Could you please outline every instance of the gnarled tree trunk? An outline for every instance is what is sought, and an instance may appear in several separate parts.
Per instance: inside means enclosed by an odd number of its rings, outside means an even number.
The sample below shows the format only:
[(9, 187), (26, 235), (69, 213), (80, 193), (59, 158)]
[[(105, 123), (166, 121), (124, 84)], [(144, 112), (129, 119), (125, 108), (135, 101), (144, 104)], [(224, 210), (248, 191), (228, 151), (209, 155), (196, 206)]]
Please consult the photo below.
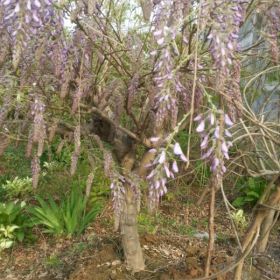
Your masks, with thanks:
[[(122, 244), (124, 251), (125, 258), (128, 268), (135, 272), (142, 271), (145, 267), (143, 253), (141, 247), (139, 238), (137, 222), (138, 207), (138, 203), (139, 197), (137, 197), (139, 191), (138, 186), (132, 186), (129, 179), (125, 184), (124, 203), (122, 207), (120, 219), (120, 228), (122, 239)], [(135, 155), (134, 151), (130, 151), (123, 159), (121, 164), (123, 169), (123, 175), (126, 177), (133, 176), (132, 171), (134, 165), (135, 159)]]
[(272, 209), (271, 208), (269, 213), (264, 220), (261, 226), (260, 235), (258, 242), (256, 246), (256, 249), (258, 253), (264, 253), (267, 247), (268, 242), (270, 234), (270, 232), (273, 226), (274, 219), (275, 213), (276, 211)]
[[(122, 211), (120, 219), (120, 227), (122, 238), (122, 243), (127, 266), (135, 272), (139, 271), (144, 270), (145, 267), (143, 254), (140, 243), (139, 238), (137, 222), (138, 206), (137, 200), (137, 196), (135, 192), (135, 188), (127, 183), (125, 187), (125, 202)], [(155, 154), (148, 151), (143, 155), (140, 163), (138, 167), (135, 171), (135, 175), (139, 176), (141, 178), (145, 178), (147, 171), (147, 166), (154, 158)], [(124, 174), (131, 174), (133, 168), (135, 156), (132, 151), (131, 153), (127, 154), (122, 161), (122, 165)]]
[[(280, 204), (280, 177), (279, 177), (272, 180), (267, 187), (267, 198), (259, 203), (260, 208), (256, 212), (255, 216), (249, 228), (244, 237), (242, 245), (242, 250), (243, 252), (249, 247), (253, 240), (259, 233), (266, 228), (269, 229), (271, 224), (267, 227), (266, 222), (267, 218), (269, 220), (269, 216), (271, 215), (271, 211), (275, 211), (272, 209), (275, 208)], [(235, 270), (234, 280), (242, 280), (242, 271), (244, 263), (244, 260), (241, 260)], [(257, 247), (260, 246), (265, 246), (266, 247), (269, 236), (269, 232), (263, 231), (263, 235), (266, 239), (265, 244), (257, 243)], [(272, 186), (273, 186), (275, 183), (276, 187), (275, 191), (272, 190)], [(270, 208), (266, 206), (272, 207)]]
[(135, 195), (132, 190), (130, 186), (127, 186), (125, 196), (125, 204), (123, 207), (121, 216), (120, 221), (120, 228), (122, 239), (122, 243), (127, 266), (135, 272), (143, 270), (145, 266), (144, 261), (143, 255), (140, 243), (139, 238), (137, 223), (137, 204), (135, 200)]

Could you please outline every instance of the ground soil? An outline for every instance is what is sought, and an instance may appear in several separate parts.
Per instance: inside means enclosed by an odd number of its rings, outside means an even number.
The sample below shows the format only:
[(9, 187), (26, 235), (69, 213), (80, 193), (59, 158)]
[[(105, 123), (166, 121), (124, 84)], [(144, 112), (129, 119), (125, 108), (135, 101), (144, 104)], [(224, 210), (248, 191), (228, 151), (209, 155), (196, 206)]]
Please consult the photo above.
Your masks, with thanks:
[[(2, 252), (0, 256), (0, 280), (53, 280), (57, 279), (82, 280), (172, 280), (194, 279), (203, 275), (203, 271), (207, 246), (207, 240), (194, 233), (182, 232), (172, 224), (164, 225), (164, 229), (156, 226), (155, 233), (141, 232), (141, 239), (146, 265), (146, 270), (142, 272), (133, 274), (125, 267), (119, 234), (112, 232), (112, 223), (113, 215), (111, 206), (109, 202), (102, 215), (91, 225), (82, 237), (71, 239), (59, 239), (45, 235), (40, 231), (35, 232), (38, 239), (35, 243), (29, 245), (23, 244), (16, 245), (13, 249)], [(260, 256), (253, 255), (247, 261), (244, 272), (244, 280), (280, 279), (280, 260), (279, 223), (273, 231), (267, 254)], [(216, 229), (217, 234), (215, 251), (212, 261), (212, 268), (211, 273), (215, 273), (233, 262), (238, 250), (229, 221), (222, 204), (217, 204)], [(175, 204), (173, 200), (163, 202), (160, 209), (162, 222), (164, 224), (164, 219), (191, 226), (199, 233), (205, 234), (207, 230), (207, 223), (203, 222), (207, 217), (208, 210), (206, 205), (204, 211), (197, 207), (195, 203), (186, 204), (182, 202)], [(232, 280), (232, 273), (227, 274), (214, 279), (223, 280)]]
[[(194, 235), (180, 234), (173, 230), (164, 234), (160, 231), (153, 234), (141, 233), (141, 242), (145, 256), (146, 270), (142, 272), (133, 274), (126, 268), (123, 258), (119, 235), (112, 232), (110, 223), (104, 225), (104, 220), (109, 219), (112, 215), (112, 210), (109, 205), (102, 215), (111, 215), (108, 219), (103, 216), (95, 221), (83, 236), (76, 239), (59, 239), (51, 238), (37, 231), (38, 241), (32, 245), (17, 245), (11, 250), (2, 252), (0, 268), (1, 273), (0, 280), (39, 280), (65, 279), (74, 280), (146, 280), (150, 279), (167, 280), (173, 280), (194, 279), (203, 275), (203, 271), (207, 246), (207, 240)], [(246, 280), (280, 279), (280, 255), (279, 232), (276, 226), (269, 245), (268, 253), (262, 256), (252, 256), (245, 268), (244, 276)], [(223, 238), (217, 238), (215, 253), (212, 260), (212, 274), (233, 263), (237, 248), (229, 223), (224, 215), (216, 215), (217, 231), (223, 232)], [(207, 210), (198, 212), (198, 208), (193, 204), (176, 207), (175, 213), (171, 202), (164, 202), (162, 206), (162, 213), (188, 222), (186, 215), (195, 216), (201, 221), (207, 214)], [(233, 274), (229, 273), (214, 279), (231, 279)], [(196, 227), (203, 233), (206, 226), (199, 228), (199, 222)], [(183, 219), (180, 213), (185, 213)], [(174, 211), (169, 211), (172, 206)]]

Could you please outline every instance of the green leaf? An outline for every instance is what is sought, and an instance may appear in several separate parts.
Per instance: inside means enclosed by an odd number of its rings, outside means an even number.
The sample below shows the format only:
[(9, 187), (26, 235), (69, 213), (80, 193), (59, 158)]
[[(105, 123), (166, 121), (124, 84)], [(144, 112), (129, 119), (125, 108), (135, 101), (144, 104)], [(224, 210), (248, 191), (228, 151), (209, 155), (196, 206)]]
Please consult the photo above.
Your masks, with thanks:
[(15, 234), (18, 241), (22, 242), (24, 238), (24, 232), (22, 231), (17, 231), (19, 232), (15, 232), (17, 233)]
[(260, 197), (259, 193), (258, 193), (254, 191), (250, 191), (246, 194), (249, 196), (251, 196), (257, 199)]
[(244, 197), (239, 197), (235, 199), (232, 204), (233, 204), (234, 207), (240, 208), (240, 207), (244, 206), (245, 202)]
[(11, 240), (6, 239), (2, 240), (0, 238), (0, 250), (3, 249), (7, 249), (11, 247), (12, 247), (12, 246), (14, 242)]
[(254, 189), (255, 187), (255, 179), (251, 177), (248, 179), (248, 185), (250, 189)]

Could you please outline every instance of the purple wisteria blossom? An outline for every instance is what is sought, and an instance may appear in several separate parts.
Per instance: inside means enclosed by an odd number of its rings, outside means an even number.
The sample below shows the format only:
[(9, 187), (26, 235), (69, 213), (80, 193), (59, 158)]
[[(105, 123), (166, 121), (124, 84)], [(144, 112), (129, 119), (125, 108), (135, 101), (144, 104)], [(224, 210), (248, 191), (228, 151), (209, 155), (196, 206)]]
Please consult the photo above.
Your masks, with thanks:
[(236, 121), (237, 118), (240, 117), (240, 106), (237, 105), (242, 103), (240, 88), (240, 78), (241, 62), (239, 61), (238, 54), (240, 48), (238, 42), (240, 29), (244, 19), (246, 9), (250, 1), (236, 0), (229, 1), (227, 0), (214, 0), (216, 1), (201, 0), (201, 15), (200, 19), (202, 24), (202, 29), (209, 28), (208, 38), (210, 45), (209, 49), (214, 63), (214, 68), (216, 72), (216, 86), (215, 90), (220, 93), (222, 92), (227, 95), (227, 100), (226, 104), (228, 113), (232, 120)]
[(228, 74), (234, 58), (234, 54), (238, 47), (239, 28), (243, 20), (244, 12), (248, 1), (234, 0), (230, 1), (224, 0), (219, 0), (210, 2), (204, 1), (203, 6), (204, 11), (209, 13), (211, 16), (211, 20), (209, 21), (211, 25), (211, 31), (208, 38), (211, 42), (210, 50), (216, 66), (220, 71), (221, 73)]
[[(148, 182), (149, 186), (149, 201), (151, 210), (155, 208), (158, 204), (160, 199), (163, 195), (167, 193), (167, 186), (166, 186), (168, 179), (175, 179), (175, 174), (179, 172), (177, 161), (179, 159), (184, 162), (187, 162), (187, 159), (182, 150), (179, 143), (177, 141), (173, 146), (173, 153), (167, 152), (164, 148), (160, 151), (154, 161), (148, 166), (151, 169), (149, 173), (146, 178)], [(157, 149), (151, 149), (150, 152), (157, 153)], [(172, 163), (170, 161), (171, 158), (173, 158)]]
[[(63, 18), (55, 8), (53, 0), (28, 0), (24, 1), (14, 0), (0, 0), (0, 10), (2, 14), (0, 18), (0, 34), (8, 33), (10, 38), (13, 52), (13, 65), (16, 69), (20, 62), (21, 58), (25, 51), (31, 47), (32, 44), (39, 48), (44, 43), (43, 38), (47, 40), (51, 44), (54, 42), (53, 38), (56, 38), (63, 34)], [(53, 45), (53, 49), (48, 52), (59, 53), (61, 52), (56, 49), (62, 47)], [(59, 67), (59, 63), (55, 66)]]
[[(226, 172), (226, 168), (224, 165), (224, 158), (228, 160), (229, 158), (229, 149), (233, 144), (229, 141), (226, 140), (232, 136), (229, 130), (233, 123), (229, 116), (220, 110), (216, 114), (216, 116), (211, 112), (205, 115), (206, 116), (199, 115), (194, 118), (195, 121), (199, 123), (196, 129), (200, 136), (201, 140), (200, 149), (201, 147), (202, 156), (201, 158), (209, 162), (211, 172), (216, 173), (220, 165), (220, 170), (219, 170), (222, 174)], [(223, 131), (221, 134), (221, 125), (219, 122), (219, 117), (222, 113), (226, 127)], [(221, 141), (221, 155), (220, 157), (217, 155), (218, 141)]]
[(150, 54), (156, 58), (154, 70), (156, 74), (154, 78), (154, 82), (157, 90), (155, 106), (156, 114), (156, 129), (160, 129), (166, 121), (173, 129), (176, 125), (177, 121), (178, 108), (177, 95), (184, 91), (184, 87), (180, 82), (178, 73), (174, 70), (175, 66), (173, 54), (175, 49), (172, 46), (172, 42), (174, 42), (178, 29), (175, 22), (169, 20), (172, 16), (173, 1), (168, 0), (166, 1), (160, 1), (155, 7), (153, 21), (152, 32), (157, 48), (156, 50), (153, 50)]

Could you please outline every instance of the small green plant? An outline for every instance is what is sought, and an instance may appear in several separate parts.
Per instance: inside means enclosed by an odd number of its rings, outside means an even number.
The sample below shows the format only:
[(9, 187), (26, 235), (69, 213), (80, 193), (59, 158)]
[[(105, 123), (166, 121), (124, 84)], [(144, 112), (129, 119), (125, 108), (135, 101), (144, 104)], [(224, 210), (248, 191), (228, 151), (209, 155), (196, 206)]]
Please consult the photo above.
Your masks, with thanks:
[(234, 222), (240, 229), (244, 229), (246, 228), (248, 224), (246, 218), (244, 214), (244, 211), (241, 209), (240, 209), (235, 212), (231, 214), (231, 216)]
[(239, 191), (240, 194), (232, 203), (234, 207), (241, 208), (247, 205), (248, 206), (254, 206), (262, 195), (264, 191), (266, 185), (266, 181), (260, 178), (256, 178), (250, 177), (251, 178), (246, 178), (241, 180), (240, 186), (237, 187)]
[(0, 251), (4, 249), (10, 248), (13, 245), (16, 233), (15, 232), (19, 227), (15, 225), (7, 225), (9, 226), (0, 225)]
[(139, 229), (140, 231), (149, 233), (150, 234), (155, 234), (157, 231), (158, 227), (156, 223), (156, 217), (151, 216), (145, 213), (141, 213), (138, 215), (138, 219)]
[(50, 267), (55, 268), (60, 266), (64, 263), (59, 259), (59, 257), (55, 255), (50, 255), (50, 256), (46, 258), (45, 262), (44, 262), (47, 267), (52, 268)]
[(4, 249), (9, 248), (14, 244), (14, 242), (18, 241), (22, 242), (26, 235), (32, 236), (27, 230), (33, 226), (28, 217), (24, 212), (24, 208), (27, 206), (25, 202), (18, 203), (20, 202), (9, 202), (7, 203), (0, 203), (0, 251)]
[(94, 205), (92, 209), (89, 211), (86, 210), (87, 201), (82, 192), (77, 188), (73, 188), (68, 196), (65, 197), (59, 204), (54, 201), (51, 197), (46, 201), (39, 197), (37, 198), (39, 205), (30, 210), (34, 217), (34, 222), (38, 225), (43, 225), (45, 229), (45, 232), (56, 235), (66, 235), (70, 237), (74, 235), (78, 235), (84, 232), (90, 222), (94, 220), (97, 215), (100, 211), (99, 205)]
[(5, 191), (7, 196), (11, 199), (14, 198), (18, 198), (23, 196), (32, 192), (32, 178), (28, 177), (22, 178), (16, 177), (12, 180), (7, 180), (6, 183), (2, 187)]

